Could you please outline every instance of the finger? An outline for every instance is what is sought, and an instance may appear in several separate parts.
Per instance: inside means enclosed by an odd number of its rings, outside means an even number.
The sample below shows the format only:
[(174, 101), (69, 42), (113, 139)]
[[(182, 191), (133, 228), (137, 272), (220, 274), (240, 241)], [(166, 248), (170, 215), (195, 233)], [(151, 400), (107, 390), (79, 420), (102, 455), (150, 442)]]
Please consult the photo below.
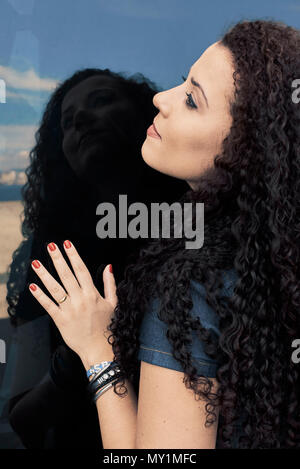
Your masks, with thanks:
[(78, 293), (80, 287), (77, 280), (67, 263), (58, 247), (55, 243), (52, 242), (47, 245), (48, 254), (49, 253), (58, 274), (65, 288), (69, 295)]
[(57, 305), (35, 284), (33, 283), (29, 285), (29, 289), (32, 294), (40, 304), (53, 319), (56, 320), (59, 309)]
[(108, 265), (107, 265), (103, 272), (103, 276), (104, 288), (105, 299), (109, 301), (115, 308), (119, 300), (118, 299), (116, 293), (116, 287), (115, 278), (113, 272), (112, 265), (110, 264)]
[(37, 274), (40, 279), (46, 288), (54, 299), (58, 303), (65, 297), (67, 293), (66, 292), (63, 288), (49, 273), (45, 268), (38, 260), (34, 260), (31, 265), (33, 269)]
[(64, 248), (67, 255), (70, 261), (77, 279), (82, 289), (89, 290), (94, 290), (95, 288), (92, 277), (91, 277), (90, 273), (85, 264), (79, 255), (73, 243), (67, 240), (64, 243)]

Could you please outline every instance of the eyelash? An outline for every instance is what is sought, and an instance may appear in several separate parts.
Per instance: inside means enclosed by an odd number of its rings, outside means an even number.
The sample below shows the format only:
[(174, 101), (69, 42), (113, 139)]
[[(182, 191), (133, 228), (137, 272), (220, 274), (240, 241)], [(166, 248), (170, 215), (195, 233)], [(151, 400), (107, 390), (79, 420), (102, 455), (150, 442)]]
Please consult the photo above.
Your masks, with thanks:
[[(188, 97), (185, 102), (187, 106), (188, 107), (193, 109), (197, 108), (197, 107), (194, 102), (192, 98), (192, 94), (186, 92), (186, 94)], [(186, 77), (182, 76), (182, 78), (184, 82), (186, 81)]]
[(62, 123), (62, 127), (64, 131), (65, 130), (69, 127), (68, 123), (72, 121), (71, 120), (70, 118), (66, 118)]

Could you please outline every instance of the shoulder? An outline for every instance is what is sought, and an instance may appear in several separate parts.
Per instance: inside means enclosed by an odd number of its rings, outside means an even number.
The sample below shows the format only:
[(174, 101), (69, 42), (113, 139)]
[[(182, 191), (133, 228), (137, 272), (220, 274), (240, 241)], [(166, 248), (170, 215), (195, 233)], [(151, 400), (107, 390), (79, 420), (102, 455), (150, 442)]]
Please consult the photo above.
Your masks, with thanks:
[[(158, 313), (160, 305), (158, 298), (154, 298), (145, 312), (140, 331), (140, 347), (138, 353), (138, 358), (141, 362), (137, 417), (136, 448), (206, 448), (216, 448), (217, 430), (217, 420), (208, 429), (205, 425), (207, 411), (205, 399), (195, 399), (195, 392), (184, 385), (182, 364), (175, 358), (167, 336), (168, 325), (159, 319)], [(190, 288), (192, 303), (190, 314), (195, 317), (199, 317), (203, 326), (219, 332), (217, 313), (206, 303), (206, 291), (204, 285), (191, 279)], [(211, 392), (216, 392), (218, 387), (216, 378), (217, 362), (205, 353), (205, 346), (193, 330), (192, 332), (191, 355), (193, 364), (196, 368), (198, 376), (206, 376), (212, 384)], [(224, 274), (224, 282), (223, 294), (231, 296), (237, 275), (229, 271)], [(216, 416), (219, 409), (215, 409)]]
[[(138, 359), (149, 363), (179, 371), (182, 371), (182, 367), (179, 361), (173, 357), (172, 347), (167, 337), (168, 325), (158, 317), (160, 302), (158, 298), (154, 298), (150, 303), (148, 308), (145, 312), (139, 333), (139, 337), (140, 345), (138, 353)], [(213, 331), (216, 335), (220, 334), (218, 326), (219, 320), (217, 313), (208, 304), (206, 300), (206, 290), (202, 283), (192, 279), (190, 285), (191, 300), (193, 305), (190, 311), (191, 316), (199, 318), (203, 327)], [(205, 344), (200, 340), (195, 331), (192, 331), (191, 338), (192, 339), (190, 349), (194, 365), (196, 366), (198, 374), (213, 377), (216, 375), (217, 362), (207, 355), (205, 351)], [(223, 278), (224, 287), (221, 293), (225, 296), (230, 296), (233, 292), (234, 286), (237, 276), (236, 271), (224, 271)]]

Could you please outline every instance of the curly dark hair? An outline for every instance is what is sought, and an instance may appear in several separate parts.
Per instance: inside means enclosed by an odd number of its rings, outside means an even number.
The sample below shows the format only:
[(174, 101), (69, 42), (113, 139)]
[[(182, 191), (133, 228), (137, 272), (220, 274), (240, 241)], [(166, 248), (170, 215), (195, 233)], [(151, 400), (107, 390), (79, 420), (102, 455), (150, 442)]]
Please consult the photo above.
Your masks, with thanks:
[[(94, 279), (98, 278), (101, 252), (109, 253), (122, 251), (119, 257), (119, 265), (115, 267), (117, 279), (123, 278), (122, 271), (128, 261), (126, 255), (131, 256), (144, 243), (139, 240), (110, 240), (97, 238), (95, 230), (96, 225), (95, 206), (103, 200), (96, 200), (91, 189), (91, 185), (78, 178), (71, 168), (62, 148), (63, 134), (60, 123), (62, 101), (69, 91), (84, 80), (94, 76), (103, 76), (112, 78), (118, 88), (133, 104), (136, 110), (132, 128), (137, 129), (136, 138), (125, 143), (120, 141), (123, 159), (134, 163), (135, 175), (129, 174), (132, 167), (128, 165), (128, 169), (122, 170), (123, 186), (127, 184), (128, 199), (139, 200), (147, 204), (154, 201), (175, 200), (187, 190), (187, 184), (158, 172), (148, 166), (142, 159), (141, 148), (146, 130), (157, 113), (152, 101), (153, 97), (158, 91), (158, 87), (140, 72), (129, 76), (124, 72), (117, 73), (107, 69), (88, 68), (77, 71), (70, 77), (58, 85), (47, 103), (39, 128), (35, 135), (36, 143), (30, 153), (30, 164), (26, 170), (27, 182), (22, 189), (23, 214), (22, 231), (24, 239), (13, 254), (7, 285), (7, 293), (8, 311), (13, 325), (22, 324), (23, 321), (32, 320), (46, 313), (30, 295), (27, 285), (36, 278), (30, 267), (31, 260), (36, 258), (40, 259), (56, 279), (60, 281), (47, 255), (46, 244), (51, 241), (61, 242), (65, 239), (71, 239), (78, 248)], [(120, 192), (118, 184), (111, 181), (116, 193)], [(130, 175), (130, 181), (126, 182)]]
[[(220, 411), (218, 438), (221, 447), (233, 447), (234, 425), (240, 415), (245, 414), (244, 435), (239, 438), (239, 448), (300, 448), (300, 391), (299, 368), (291, 360), (291, 342), (300, 336), (300, 251), (300, 108), (292, 99), (292, 81), (300, 75), (300, 31), (281, 22), (269, 20), (242, 21), (231, 26), (219, 43), (230, 51), (234, 66), (234, 96), (230, 103), (230, 110), (233, 120), (229, 135), (224, 139), (222, 150), (214, 159), (214, 167), (201, 176), (197, 190), (187, 192), (179, 202), (204, 202), (205, 225), (203, 247), (198, 250), (184, 248), (185, 238), (151, 240), (141, 251), (137, 262), (127, 267), (124, 280), (117, 287), (118, 304), (108, 329), (115, 357), (124, 372), (124, 380), (113, 390), (121, 396), (127, 394), (125, 378), (135, 383), (139, 380), (140, 367), (137, 357), (139, 342), (139, 330), (145, 309), (155, 292), (162, 301), (158, 317), (168, 325), (167, 337), (172, 347), (173, 355), (183, 367), (185, 385), (206, 401), (206, 426), (216, 421), (216, 405)], [(189, 312), (192, 306), (190, 288), (191, 278), (204, 283), (207, 303), (214, 308), (220, 319), (220, 334), (218, 338), (202, 326), (201, 320), (193, 320)], [(213, 383), (209, 377), (197, 376), (187, 346), (190, 342), (192, 330), (196, 330), (200, 341), (204, 341), (206, 354), (218, 361), (217, 379), (219, 386), (216, 393), (211, 392)], [(224, 298), (220, 293), (223, 286), (222, 273), (233, 268), (237, 271), (237, 279), (232, 297)]]

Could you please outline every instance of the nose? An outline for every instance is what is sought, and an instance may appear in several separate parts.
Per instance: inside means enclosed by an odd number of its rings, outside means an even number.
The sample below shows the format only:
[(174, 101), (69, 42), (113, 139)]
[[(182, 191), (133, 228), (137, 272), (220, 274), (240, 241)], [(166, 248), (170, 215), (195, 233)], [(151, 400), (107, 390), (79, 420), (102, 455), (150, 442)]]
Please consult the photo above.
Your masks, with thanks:
[(153, 98), (153, 103), (155, 107), (159, 110), (160, 110), (159, 106), (159, 102), (160, 98), (159, 97), (161, 94), (161, 92), (159, 92), (155, 94)]
[(166, 90), (166, 91), (159, 92), (154, 95), (153, 99), (153, 103), (155, 107), (159, 110), (162, 115), (166, 116), (169, 114), (171, 106), (172, 100), (170, 95), (169, 94), (170, 90)]
[(74, 121), (74, 126), (76, 130), (79, 130), (86, 126), (90, 125), (95, 119), (92, 112), (91, 111), (80, 108), (75, 112), (73, 117)]

